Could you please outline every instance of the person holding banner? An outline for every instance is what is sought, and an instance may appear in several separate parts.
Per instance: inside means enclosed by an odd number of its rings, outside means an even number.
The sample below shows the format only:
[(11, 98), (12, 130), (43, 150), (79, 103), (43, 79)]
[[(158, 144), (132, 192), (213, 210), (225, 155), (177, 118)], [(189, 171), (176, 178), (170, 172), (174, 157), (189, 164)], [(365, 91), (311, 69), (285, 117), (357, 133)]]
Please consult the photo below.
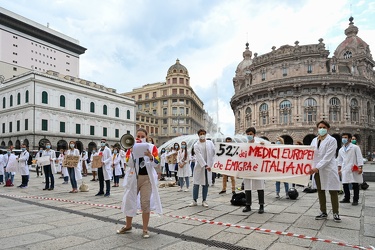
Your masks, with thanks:
[[(45, 177), (45, 188), (42, 190), (50, 190), (48, 191), (54, 190), (54, 177), (52, 167), (54, 167), (54, 162), (56, 159), (56, 155), (55, 151), (51, 149), (51, 144), (48, 142), (47, 142), (45, 147), (47, 148), (43, 151), (42, 156), (38, 161), (42, 160), (43, 158), (43, 162), (41, 163)], [(45, 163), (44, 160), (44, 159), (46, 159)]]
[[(101, 139), (101, 144), (100, 142), (101, 147), (99, 151), (99, 155), (103, 156), (101, 157), (102, 167), (98, 168), (99, 189), (98, 193), (94, 196), (100, 196), (104, 195), (104, 197), (109, 197), (110, 195), (110, 179), (111, 181), (113, 175), (112, 166), (112, 154), (110, 149), (106, 145), (106, 139)], [(104, 181), (106, 185), (106, 191), (104, 194)]]
[[(264, 197), (265, 181), (263, 180), (248, 179), (244, 179), (244, 188), (245, 192), (246, 204), (245, 209), (244, 207), (243, 212), (247, 212), (251, 211), (252, 199), (252, 190), (257, 190), (258, 196), (259, 205), (260, 205), (258, 212), (259, 214), (263, 214), (264, 212)], [(245, 131), (247, 136), (247, 139), (249, 143), (255, 143), (256, 130), (254, 127), (250, 127)]]
[[(222, 191), (219, 192), (219, 194), (223, 194), (226, 193), (226, 192), (228, 177), (227, 175), (223, 175), (223, 180), (222, 184), (223, 186)], [(232, 189), (232, 193), (233, 195), (236, 194), (235, 191), (235, 177), (233, 176), (229, 176), (231, 180)], [(232, 142), (232, 138), (231, 137), (227, 137), (225, 140), (225, 142)]]
[(357, 207), (359, 199), (359, 184), (363, 183), (362, 169), (363, 165), (363, 159), (362, 154), (360, 148), (356, 145), (351, 143), (352, 134), (348, 133), (342, 133), (342, 143), (343, 145), (339, 151), (338, 158), (337, 157), (339, 173), (341, 175), (342, 179), (344, 194), (344, 199), (339, 203), (350, 203), (350, 196), (349, 183), (353, 184), (352, 185), (353, 191), (353, 200), (352, 205)]
[[(81, 172), (77, 163), (77, 166), (73, 167), (67, 167), (68, 173), (70, 180), (72, 188), (72, 190), (68, 193), (78, 193), (78, 189), (77, 180), (77, 174), (81, 175)], [(75, 141), (70, 141), (69, 144), (69, 150), (67, 150), (66, 155), (80, 156), (80, 153), (78, 149), (76, 148), (75, 147)], [(82, 179), (82, 175), (81, 178), (78, 178), (79, 179)]]
[(321, 214), (314, 218), (317, 220), (327, 219), (326, 196), (326, 190), (328, 190), (330, 195), (333, 213), (333, 220), (336, 222), (341, 222), (339, 214), (339, 209), (338, 192), (340, 189), (340, 182), (337, 163), (335, 156), (336, 156), (337, 143), (336, 139), (328, 134), (330, 127), (329, 123), (323, 120), (317, 123), (318, 132), (318, 136), (312, 140), (311, 145), (315, 147), (314, 162), (314, 167), (311, 169), (310, 174), (314, 174), (313, 179), (315, 182), (317, 188)]
[(5, 187), (7, 184), (7, 180), (11, 180), (11, 182), (10, 186), (14, 186), (14, 177), (17, 170), (17, 159), (13, 151), (13, 146), (10, 146), (7, 150), (7, 154), (4, 155), (4, 159), (5, 167), (4, 165), (5, 177)]
[[(92, 150), (91, 154), (90, 159), (91, 164), (93, 165), (93, 158), (94, 156), (98, 156), (99, 154), (99, 152), (97, 152), (97, 148), (95, 146)], [(92, 181), (96, 181), (99, 179), (96, 179), (97, 169), (98, 168), (93, 168), (93, 167), (91, 168), (93, 179), (89, 180)]]
[(211, 169), (213, 165), (215, 154), (215, 146), (211, 140), (206, 140), (206, 132), (203, 128), (198, 131), (199, 140), (194, 144), (194, 148), (196, 159), (196, 163), (194, 168), (193, 181), (194, 186), (193, 187), (193, 202), (188, 206), (197, 206), (197, 202), (199, 190), (199, 186), (202, 185), (202, 206), (208, 207), (207, 198), (208, 192), (208, 188), (212, 183), (212, 174)]
[[(281, 182), (279, 181), (277, 181), (275, 185), (276, 185), (276, 198), (280, 198)], [(285, 182), (284, 183), (285, 192), (286, 196), (286, 199), (289, 199), (288, 191), (289, 189), (289, 183)], [(276, 144), (284, 144), (284, 139), (282, 137), (278, 137), (276, 141)]]
[(22, 182), (20, 186), (17, 187), (21, 188), (27, 188), (29, 179), (29, 167), (27, 163), (27, 162), (29, 158), (29, 153), (26, 149), (26, 144), (22, 144), (21, 147), (22, 152), (21, 153), (18, 157), (18, 162), (19, 172), (21, 176), (22, 180)]

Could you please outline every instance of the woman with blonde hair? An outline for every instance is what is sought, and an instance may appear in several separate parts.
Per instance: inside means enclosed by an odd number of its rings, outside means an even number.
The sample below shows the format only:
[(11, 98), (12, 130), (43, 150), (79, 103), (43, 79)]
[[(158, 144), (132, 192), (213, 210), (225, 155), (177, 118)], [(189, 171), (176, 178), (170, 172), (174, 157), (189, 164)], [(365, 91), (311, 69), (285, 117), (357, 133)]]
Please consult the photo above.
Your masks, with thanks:
[[(281, 185), (280, 181), (277, 181), (276, 184), (276, 198), (280, 198), (280, 188), (281, 190), (280, 183)], [(288, 191), (289, 189), (289, 183), (285, 182), (284, 183), (285, 192), (286, 196), (286, 199), (289, 199)], [(278, 137), (276, 141), (276, 144), (284, 144), (284, 139), (282, 137)]]

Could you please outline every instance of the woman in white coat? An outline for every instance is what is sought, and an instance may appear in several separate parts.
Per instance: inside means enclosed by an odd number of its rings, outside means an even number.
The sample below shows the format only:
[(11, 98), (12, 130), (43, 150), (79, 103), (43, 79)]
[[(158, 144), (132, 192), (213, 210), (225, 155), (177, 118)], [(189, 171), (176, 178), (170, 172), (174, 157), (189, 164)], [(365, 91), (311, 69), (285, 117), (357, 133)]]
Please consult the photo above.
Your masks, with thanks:
[(213, 142), (210, 140), (206, 140), (206, 132), (203, 128), (198, 131), (199, 141), (194, 144), (194, 149), (196, 157), (196, 164), (194, 168), (193, 181), (194, 186), (193, 187), (193, 202), (188, 206), (197, 206), (197, 202), (199, 190), (199, 186), (202, 185), (202, 206), (208, 207), (207, 201), (206, 201), (208, 193), (208, 188), (212, 183), (212, 176), (211, 167), (212, 169), (215, 153), (215, 148)]
[(120, 148), (116, 146), (115, 146), (113, 150), (112, 159), (112, 164), (114, 180), (114, 185), (111, 187), (119, 187), (119, 180), (122, 175), (121, 164), (120, 165), (121, 159), (120, 152), (119, 154)]
[(63, 165), (64, 157), (65, 153), (66, 153), (64, 149), (60, 149), (60, 153), (58, 159), (59, 163), (61, 167), (61, 174), (63, 175), (64, 181), (62, 184), (68, 184), (69, 180), (68, 168), (64, 166)]
[[(98, 169), (99, 188), (99, 192), (94, 196), (99, 196), (104, 195), (104, 197), (109, 197), (110, 195), (110, 182), (113, 176), (112, 161), (112, 155), (111, 151), (107, 145), (106, 144), (106, 139), (101, 139), (101, 144), (100, 142), (101, 147), (99, 150), (99, 154), (101, 157), (102, 167)], [(104, 194), (104, 181), (105, 183), (106, 187), (106, 191)]]
[(29, 167), (27, 163), (27, 162), (29, 158), (29, 153), (26, 149), (26, 144), (22, 144), (21, 147), (22, 152), (21, 153), (18, 157), (18, 162), (19, 172), (22, 178), (22, 182), (20, 186), (17, 187), (21, 188), (27, 188), (29, 179)]
[[(349, 183), (353, 184), (352, 185), (353, 191), (353, 201), (352, 205), (358, 205), (359, 197), (359, 184), (363, 183), (362, 169), (363, 165), (363, 159), (362, 154), (360, 148), (356, 145), (351, 143), (352, 134), (348, 133), (342, 133), (342, 143), (343, 145), (339, 151), (338, 158), (337, 157), (339, 174), (341, 174), (344, 192), (344, 199), (339, 203), (350, 203), (350, 196)], [(353, 166), (357, 166), (357, 169), (353, 169)]]
[(189, 158), (186, 141), (182, 141), (181, 144), (181, 148), (178, 152), (177, 159), (178, 169), (177, 174), (179, 178), (180, 189), (178, 190), (179, 192), (183, 191), (183, 188), (186, 181), (186, 187), (185, 192), (189, 191), (189, 179), (190, 173)]
[(335, 222), (341, 222), (339, 215), (339, 211), (338, 190), (340, 190), (340, 183), (336, 158), (337, 140), (328, 134), (330, 127), (329, 123), (323, 120), (317, 123), (318, 133), (318, 137), (314, 138), (310, 145), (315, 147), (314, 161), (314, 165), (309, 174), (314, 174), (313, 179), (315, 182), (317, 188), (321, 214), (314, 218), (317, 220), (327, 219), (326, 196), (325, 191), (328, 190), (330, 194), (333, 213), (333, 218)]
[(0, 185), (3, 185), (4, 183), (4, 169), (6, 162), (4, 162), (4, 158), (5, 158), (3, 154), (0, 153)]
[[(161, 203), (157, 187), (157, 175), (155, 168), (159, 162), (157, 146), (148, 143), (148, 149), (144, 154), (145, 156), (140, 158), (134, 159), (130, 148), (127, 152), (127, 161), (128, 167), (126, 171), (125, 179), (123, 184), (125, 189), (121, 208), (126, 217), (126, 225), (116, 232), (119, 234), (129, 233), (132, 229), (132, 219), (137, 215), (138, 204), (140, 204), (142, 210), (143, 232), (143, 238), (149, 238), (148, 226), (150, 215), (150, 211), (153, 210), (158, 214), (162, 213)], [(146, 143), (147, 131), (142, 128), (137, 129), (136, 143)]]
[(171, 149), (166, 155), (166, 156), (168, 160), (168, 167), (171, 174), (174, 172), (176, 184), (178, 183), (178, 178), (177, 173), (178, 169), (177, 158), (178, 152), (180, 148), (179, 144), (178, 143), (174, 143), (173, 147), (171, 147)]
[[(71, 168), (73, 167), (69, 167), (67, 168), (68, 172), (68, 176), (69, 175), (72, 188), (72, 192), (71, 190), (70, 193), (78, 193), (78, 188), (77, 181), (81, 179), (82, 179), (81, 171), (79, 162), (78, 161), (77, 167)], [(69, 146), (70, 149), (66, 151), (66, 155), (69, 155), (80, 156), (79, 150), (76, 148), (75, 147), (75, 143), (74, 141), (70, 141)]]

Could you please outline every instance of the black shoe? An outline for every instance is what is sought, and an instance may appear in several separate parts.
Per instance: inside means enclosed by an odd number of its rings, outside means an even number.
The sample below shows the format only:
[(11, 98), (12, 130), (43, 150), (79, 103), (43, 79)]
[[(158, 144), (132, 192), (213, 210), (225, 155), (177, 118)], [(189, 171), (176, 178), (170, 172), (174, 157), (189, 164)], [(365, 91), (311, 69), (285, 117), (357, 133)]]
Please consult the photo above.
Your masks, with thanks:
[(219, 194), (223, 194), (227, 192), (223, 190), (219, 192)]
[(320, 220), (327, 219), (327, 213), (322, 213), (314, 218), (316, 219), (314, 220)]
[(47, 190), (51, 191), (55, 189), (54, 188), (50, 188)]
[(333, 220), (336, 222), (341, 222), (341, 220), (339, 216), (339, 214), (333, 214)]
[(350, 200), (344, 199), (339, 202), (341, 203), (350, 203)]
[(246, 205), (244, 209), (243, 208), (242, 212), (247, 212), (251, 211), (251, 209), (250, 205)]
[(107, 193), (103, 196), (105, 197), (109, 197), (110, 195), (111, 194)]
[(352, 205), (355, 206), (357, 206), (358, 205), (358, 201), (353, 201)]
[(258, 212), (259, 214), (263, 214), (264, 212), (264, 205), (260, 205)]
[(104, 192), (99, 192), (94, 196), (100, 196), (104, 195)]
[(48, 188), (44, 188), (43, 190), (48, 190)]
[(237, 193), (234, 191), (232, 191), (232, 194), (235, 195)]

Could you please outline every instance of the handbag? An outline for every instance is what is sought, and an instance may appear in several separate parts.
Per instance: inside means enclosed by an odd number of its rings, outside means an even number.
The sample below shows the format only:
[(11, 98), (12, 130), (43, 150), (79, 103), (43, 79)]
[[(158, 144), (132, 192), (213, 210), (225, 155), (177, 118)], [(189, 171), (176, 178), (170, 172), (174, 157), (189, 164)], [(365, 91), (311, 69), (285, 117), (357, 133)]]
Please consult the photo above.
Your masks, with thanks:
[(359, 167), (357, 165), (353, 165), (351, 169), (353, 171), (351, 172), (359, 171)]
[(83, 182), (82, 183), (79, 188), (80, 191), (83, 192), (88, 192), (89, 190), (89, 188), (88, 184), (87, 184)]

